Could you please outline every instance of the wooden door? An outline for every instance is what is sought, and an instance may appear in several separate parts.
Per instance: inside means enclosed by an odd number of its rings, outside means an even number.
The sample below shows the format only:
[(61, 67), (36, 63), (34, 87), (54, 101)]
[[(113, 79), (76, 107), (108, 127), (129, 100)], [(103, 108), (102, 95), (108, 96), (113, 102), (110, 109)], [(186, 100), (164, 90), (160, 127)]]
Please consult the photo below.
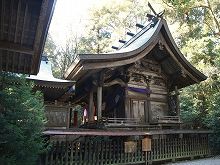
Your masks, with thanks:
[(131, 99), (131, 112), (130, 116), (133, 118), (137, 118), (140, 119), (141, 122), (145, 122), (146, 120), (145, 110), (146, 108), (145, 109), (146, 105), (146, 101), (145, 100), (141, 100)]

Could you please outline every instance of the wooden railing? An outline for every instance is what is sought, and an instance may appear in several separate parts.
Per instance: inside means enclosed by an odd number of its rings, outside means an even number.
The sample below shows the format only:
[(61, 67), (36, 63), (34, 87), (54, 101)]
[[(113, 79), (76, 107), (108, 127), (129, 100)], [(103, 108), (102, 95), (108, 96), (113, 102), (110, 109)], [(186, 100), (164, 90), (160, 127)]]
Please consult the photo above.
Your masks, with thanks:
[(125, 145), (124, 141), (120, 138), (108, 141), (97, 139), (81, 141), (73, 141), (53, 142), (51, 150), (44, 155), (42, 159), (41, 164), (49, 165), (53, 164), (54, 165), (58, 164), (61, 165), (67, 164), (88, 165), (114, 165), (121, 164), (119, 165), (134, 164), (151, 164), (152, 162), (191, 158), (201, 156), (205, 156), (210, 154), (208, 143), (208, 138), (207, 134), (201, 135), (196, 134), (193, 136), (189, 135), (183, 136), (181, 139), (177, 136), (169, 136), (171, 137), (152, 139), (151, 142), (151, 151), (142, 151), (142, 144), (141, 140), (134, 141), (136, 144), (136, 148), (134, 152), (130, 153), (125, 153)]
[(180, 117), (178, 116), (158, 116), (157, 119), (158, 119), (158, 123), (182, 123), (180, 121)]
[(113, 124), (111, 123), (123, 125), (126, 124), (136, 124), (140, 123), (140, 119), (136, 118), (103, 118), (103, 121), (108, 124)]
[(137, 118), (103, 118), (101, 122), (103, 123), (106, 128), (136, 128), (134, 129), (138, 128), (139, 130), (139, 128), (149, 130), (161, 129), (162, 128), (158, 125), (154, 124), (152, 125), (144, 122)]

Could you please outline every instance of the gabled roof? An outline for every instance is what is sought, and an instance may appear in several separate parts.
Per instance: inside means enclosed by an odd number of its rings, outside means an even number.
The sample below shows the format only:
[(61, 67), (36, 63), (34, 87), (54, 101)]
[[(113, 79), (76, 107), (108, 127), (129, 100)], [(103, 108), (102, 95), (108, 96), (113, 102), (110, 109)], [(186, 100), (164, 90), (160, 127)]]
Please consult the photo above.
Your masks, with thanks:
[(38, 74), (41, 58), (41, 56), (45, 41), (48, 29), (51, 19), (55, 5), (56, 0), (1, 0), (0, 5), (0, 71), (13, 72), (17, 73), (32, 74)]
[(180, 88), (205, 80), (206, 76), (200, 72), (188, 62), (178, 48), (172, 37), (167, 24), (164, 19), (158, 18), (158, 21), (152, 21), (123, 46), (118, 51), (106, 54), (80, 54), (69, 69), (67, 71), (65, 75), (65, 79), (71, 79), (76, 81), (90, 72), (97, 72), (101, 69), (106, 68), (113, 68), (133, 63), (143, 58), (143, 57), (151, 55), (161, 64), (162, 68), (169, 77), (174, 77), (177, 72), (181, 72), (181, 77), (176, 78), (173, 84), (178, 86)]

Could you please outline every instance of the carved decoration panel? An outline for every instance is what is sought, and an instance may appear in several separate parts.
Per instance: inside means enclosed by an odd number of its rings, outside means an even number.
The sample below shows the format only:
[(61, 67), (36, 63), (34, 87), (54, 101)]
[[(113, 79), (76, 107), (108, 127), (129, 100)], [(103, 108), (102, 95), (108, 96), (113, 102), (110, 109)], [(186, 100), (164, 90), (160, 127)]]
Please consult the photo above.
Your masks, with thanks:
[(67, 122), (68, 108), (62, 107), (50, 106), (46, 106), (45, 108), (46, 112), (45, 113), (47, 121), (46, 126), (49, 127), (65, 127), (67, 126)]
[(167, 84), (167, 80), (166, 76), (162, 73), (160, 64), (153, 60), (144, 58), (139, 61), (138, 61), (132, 66), (128, 69), (128, 73), (129, 77), (130, 78), (128, 83), (131, 84), (136, 84), (142, 86), (148, 87), (151, 86), (155, 86), (158, 88), (166, 88)]
[(155, 120), (159, 117), (168, 115), (167, 114), (167, 110), (168, 108), (166, 103), (155, 102), (151, 102), (151, 108), (152, 116), (152, 120)]

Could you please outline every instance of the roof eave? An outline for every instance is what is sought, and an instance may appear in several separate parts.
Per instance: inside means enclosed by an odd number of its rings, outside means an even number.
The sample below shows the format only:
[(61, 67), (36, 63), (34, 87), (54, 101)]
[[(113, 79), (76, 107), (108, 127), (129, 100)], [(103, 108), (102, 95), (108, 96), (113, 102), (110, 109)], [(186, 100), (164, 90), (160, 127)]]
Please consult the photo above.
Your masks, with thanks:
[(190, 69), (190, 73), (194, 75), (194, 76), (199, 82), (203, 81), (207, 79), (207, 76), (206, 76), (198, 70), (192, 65), (188, 62), (188, 61), (180, 51), (175, 42), (171, 34), (167, 24), (165, 20), (161, 20), (163, 21), (163, 26), (165, 29), (166, 35), (164, 32), (163, 34), (165, 37), (167, 42), (170, 43), (169, 45), (174, 53), (178, 55), (177, 57), (179, 57), (178, 60), (180, 60), (181, 64), (185, 64), (184, 65), (188, 71), (189, 68)]
[[(193, 83), (193, 82), (197, 83), (201, 81), (204, 81), (207, 77), (190, 64), (185, 58), (178, 48), (172, 37), (167, 24), (165, 20), (161, 19), (159, 22), (159, 24), (152, 35), (147, 42), (142, 45), (142, 46), (135, 49), (129, 52), (117, 52), (105, 54), (80, 54), (79, 57), (79, 62), (75, 65), (71, 67), (68, 69), (69, 73), (64, 75), (67, 79), (71, 79), (83, 70), (96, 69), (104, 68), (109, 67), (115, 67), (132, 63), (138, 60), (137, 55), (141, 58), (149, 52), (155, 46), (159, 39), (159, 38), (156, 37), (161, 31), (164, 26), (165, 30), (165, 33), (167, 34), (163, 34), (168, 42), (170, 48), (171, 46), (172, 50), (172, 51), (175, 56), (181, 64), (187, 71), (191, 77), (192, 80), (190, 85), (194, 84)], [(148, 51), (145, 49), (149, 49)], [(105, 64), (109, 64), (108, 66)], [(78, 67), (81, 66), (82, 68)]]
[(39, 71), (41, 58), (45, 43), (48, 32), (49, 26), (51, 22), (52, 16), (54, 12), (56, 1), (57, 0), (43, 0), (41, 8), (40, 15), (38, 21), (38, 26), (36, 32), (34, 44), (33, 49), (34, 47), (34, 52), (32, 62), (31, 74), (36, 75)]

